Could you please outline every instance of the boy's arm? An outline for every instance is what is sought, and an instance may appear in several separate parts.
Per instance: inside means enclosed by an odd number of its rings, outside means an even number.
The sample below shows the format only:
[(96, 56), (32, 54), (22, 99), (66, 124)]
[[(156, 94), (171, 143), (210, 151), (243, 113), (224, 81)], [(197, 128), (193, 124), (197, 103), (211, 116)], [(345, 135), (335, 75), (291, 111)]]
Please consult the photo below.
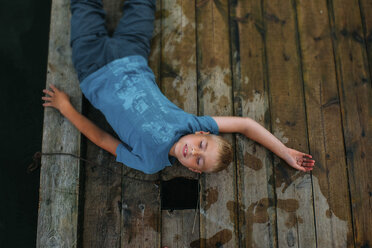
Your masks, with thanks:
[(116, 156), (116, 149), (120, 142), (120, 141), (101, 129), (88, 119), (84, 116), (79, 113), (71, 104), (68, 95), (62, 91), (58, 90), (55, 86), (51, 85), (52, 91), (45, 89), (43, 91), (47, 96), (41, 98), (46, 101), (43, 105), (45, 107), (53, 107), (60, 111), (62, 115), (63, 115), (82, 133), (90, 140), (98, 146)]
[(264, 146), (273, 152), (278, 156), (287, 162), (288, 164), (296, 169), (303, 171), (309, 171), (313, 168), (315, 161), (311, 159), (311, 155), (306, 154), (287, 147), (279, 140), (272, 134), (262, 126), (252, 119), (247, 117), (212, 117), (216, 122), (219, 128), (219, 132), (224, 133), (240, 133)]

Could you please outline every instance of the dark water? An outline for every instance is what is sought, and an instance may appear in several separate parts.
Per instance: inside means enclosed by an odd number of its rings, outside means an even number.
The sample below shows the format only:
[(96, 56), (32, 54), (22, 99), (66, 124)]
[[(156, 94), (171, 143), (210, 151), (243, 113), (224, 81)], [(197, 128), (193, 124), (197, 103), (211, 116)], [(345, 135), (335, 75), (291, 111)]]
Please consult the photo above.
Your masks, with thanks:
[(0, 30), (1, 34), (0, 43), (0, 105), (1, 110), (0, 133), (1, 144), (0, 151), (0, 248), (15, 247), (36, 247), (36, 239), (39, 177), (39, 171), (30, 174), (26, 174), (26, 168), (30, 164), (32, 155), (37, 151), (41, 150), (43, 111), (41, 104), (41, 91), (45, 84), (51, 0), (45, 0), (0, 0)]

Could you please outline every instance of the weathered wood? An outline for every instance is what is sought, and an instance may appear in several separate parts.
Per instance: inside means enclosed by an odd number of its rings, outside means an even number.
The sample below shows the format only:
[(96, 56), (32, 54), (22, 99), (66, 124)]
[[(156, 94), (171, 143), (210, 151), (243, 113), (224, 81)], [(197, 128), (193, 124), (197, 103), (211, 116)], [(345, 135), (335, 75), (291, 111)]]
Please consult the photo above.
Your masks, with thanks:
[[(80, 178), (80, 162), (75, 158), (67, 156), (43, 156), (40, 179), (38, 228), (37, 233), (37, 247), (76, 247), (78, 242), (79, 237), (77, 228), (78, 224), (79, 176)], [(47, 79), (47, 87), (52, 83), (64, 91), (71, 97), (71, 102), (79, 112), (81, 109), (81, 94), (76, 75), (71, 60), (71, 50), (69, 45), (70, 31), (69, 25), (70, 21), (69, 0), (54, 0), (52, 4)], [(80, 155), (80, 132), (56, 110), (51, 108), (46, 108), (44, 112), (44, 122), (43, 131), (42, 152), (46, 153), (53, 152), (62, 152)]]
[[(140, 172), (127, 167), (123, 167), (122, 190), (122, 212), (121, 223), (121, 247), (160, 247), (161, 241), (161, 231), (160, 188), (157, 182), (159, 179), (159, 173), (152, 175), (146, 175)], [(153, 37), (151, 44), (151, 53), (149, 57), (149, 65), (156, 76), (160, 76), (161, 44), (161, 1), (158, 0), (156, 4), (156, 16)], [(140, 179), (140, 180), (134, 180), (127, 177), (127, 176)], [(151, 182), (140, 181), (142, 180), (153, 181)], [(158, 85), (160, 81), (158, 78)]]
[[(192, 114), (197, 114), (197, 87), (196, 64), (195, 18), (195, 1), (185, 0), (162, 0), (162, 11), (163, 15), (162, 22), (162, 38), (161, 89), (165, 96), (179, 107), (185, 111)], [(179, 176), (191, 178), (196, 178), (195, 173), (190, 171), (186, 168), (178, 163), (162, 171), (162, 180), (169, 180), (175, 177)]]
[(372, 78), (372, 14), (371, 16), (372, 10), (372, 1), (366, 0), (361, 0), (360, 3), (360, 7), (364, 32), (364, 37), (366, 45), (369, 64), (369, 70), (370, 78)]
[[(85, 168), (84, 200), (83, 237), (83, 247), (120, 247), (120, 232), (121, 224), (120, 220), (121, 212), (121, 175), (123, 165), (115, 162), (115, 158), (110, 154), (89, 141), (87, 141), (87, 151), (86, 158), (91, 161), (95, 162), (97, 165), (86, 163)], [(89, 105), (88, 111), (88, 118), (92, 120), (97, 125), (109, 132), (113, 132), (103, 116), (100, 112)]]
[(369, 247), (372, 243), (372, 222), (371, 213), (372, 205), (371, 196), (372, 168), (370, 164), (372, 157), (371, 149), (372, 145), (372, 103), (371, 80), (368, 71), (368, 63), (363, 36), (363, 32), (358, 1), (348, 0), (342, 1), (331, 1), (329, 7), (333, 14), (330, 19), (334, 38), (333, 40), (338, 84), (341, 106), (344, 137), (347, 162), (353, 219), (355, 247)]
[[(238, 171), (232, 164), (228, 170), (215, 174), (203, 175), (201, 181), (201, 208), (195, 216), (195, 210), (160, 211), (159, 179), (168, 180), (180, 176), (196, 179), (196, 175), (179, 164), (168, 168), (158, 174), (148, 176), (115, 162), (113, 157), (87, 141), (87, 158), (103, 165), (99, 166), (85, 164), (84, 211), (82, 233), (78, 231), (79, 162), (74, 158), (62, 156), (44, 156), (42, 162), (37, 247), (77, 247), (81, 236), (84, 247), (213, 247), (221, 245), (228, 247), (364, 247), (371, 246), (372, 228), (370, 194), (372, 170), (368, 163), (372, 158), (368, 148), (372, 147), (371, 36), (372, 31), (371, 2), (364, 0), (317, 1), (305, 2), (292, 0), (282, 1), (230, 1), (230, 9), (227, 0), (220, 1), (158, 0), (154, 35), (149, 63), (164, 94), (171, 100), (186, 111), (195, 114), (249, 116), (270, 130), (288, 146), (306, 152), (310, 150), (317, 162), (312, 176), (292, 170), (283, 162), (276, 161), (273, 175), (271, 157), (266, 149), (240, 135), (235, 136)], [(81, 110), (81, 94), (72, 64), (69, 43), (69, 0), (53, 1), (49, 49), (47, 85), (52, 82), (70, 95), (74, 106)], [(80, 135), (74, 127), (54, 109), (47, 108), (45, 112), (43, 142), (43, 152), (69, 152), (80, 155)], [(122, 0), (104, 0), (108, 30), (112, 33), (121, 16)], [(101, 127), (113, 133), (102, 116), (89, 108), (88, 116)]]
[[(85, 172), (84, 208), (83, 237), (83, 247), (120, 247), (121, 223), (121, 211), (122, 179), (121, 175), (123, 165), (115, 162), (114, 157), (91, 142), (87, 140), (87, 151), (86, 158), (100, 165), (99, 166), (87, 164)], [(108, 32), (112, 34), (119, 21), (122, 14), (122, 1), (112, 0), (103, 0), (103, 6), (106, 13), (106, 25)], [(103, 129), (115, 135), (113, 131), (103, 115), (99, 111), (89, 104), (85, 107), (88, 118)]]
[[(268, 90), (264, 64), (264, 31), (261, 1), (246, 1), (240, 0), (231, 6), (231, 39), (232, 45), (234, 81), (234, 105), (235, 115), (242, 116), (247, 116), (255, 120), (268, 129), (270, 129), (270, 120), (268, 94)], [(236, 135), (236, 142), (237, 145), (236, 149), (238, 169), (239, 221), (239, 243), (241, 247), (276, 247), (276, 230), (274, 190), (273, 185), (268, 184), (269, 179), (273, 173), (273, 166), (270, 154), (267, 149), (248, 139), (242, 135)], [(268, 185), (263, 188), (262, 185)]]
[[(198, 0), (196, 4), (197, 36), (198, 90), (199, 115), (232, 115), (232, 88), (231, 75), (229, 33), (229, 14), (228, 1), (210, 1)], [(238, 243), (237, 216), (235, 208), (229, 206), (237, 204), (236, 185), (235, 181), (236, 177), (236, 168), (233, 162), (227, 169), (218, 173), (206, 174), (202, 175), (201, 191), (200, 226), (200, 238), (199, 242), (201, 247), (213, 247), (222, 245), (225, 247), (237, 247)], [(232, 135), (225, 135), (226, 138), (232, 141)]]
[(154, 26), (153, 37), (151, 41), (151, 52), (148, 59), (150, 68), (151, 68), (154, 73), (158, 87), (161, 83), (160, 76), (161, 70), (160, 72), (161, 60), (161, 45), (162, 33), (161, 29), (162, 29), (161, 24), (163, 16), (162, 13), (162, 5), (161, 0), (157, 0), (156, 2), (156, 6), (155, 19)]
[(340, 107), (332, 45), (331, 33), (326, 2), (322, 0), (299, 2), (297, 8), (300, 40), (305, 91), (308, 126), (309, 142), (311, 154), (317, 159), (315, 168), (312, 173), (314, 197), (315, 215), (318, 247), (354, 247), (351, 217), (350, 202), (348, 191), (348, 178), (347, 178)]
[[(197, 88), (196, 65), (195, 17), (195, 1), (185, 0), (162, 0), (162, 11), (163, 15), (162, 22), (162, 53), (161, 88), (166, 97), (185, 111), (193, 114), (197, 114)], [(175, 210), (171, 212), (167, 210), (162, 210), (162, 246), (175, 247), (189, 247), (192, 241), (199, 239), (199, 210), (195, 217), (195, 210)], [(177, 162), (176, 164), (163, 170), (161, 174), (162, 180), (170, 180), (176, 177), (197, 178), (196, 173), (192, 172)]]
[[(267, 65), (269, 78), (271, 123), (273, 134), (289, 147), (301, 151), (308, 153), (308, 145), (306, 129), (306, 117), (305, 112), (300, 59), (298, 51), (296, 20), (296, 12), (293, 5), (293, 1), (288, 0), (284, 1), (267, 1), (265, 4), (265, 14)], [(310, 174), (297, 171), (291, 168), (282, 160), (279, 164), (279, 159), (275, 156), (275, 178), (270, 182), (275, 182), (277, 199), (277, 213), (278, 243), (279, 247), (316, 247), (311, 178)]]
[[(195, 247), (199, 247), (192, 245), (196, 243), (194, 241), (199, 239), (199, 214), (197, 210), (187, 209), (189, 210), (176, 210), (172, 211), (164, 210), (162, 212), (162, 246), (165, 246), (174, 248)], [(193, 222), (196, 220), (196, 223)]]
[(178, 106), (188, 112), (193, 114), (197, 114), (197, 96), (196, 73), (196, 60), (195, 27), (195, 2), (187, 0), (179, 0), (175, 1), (169, 0), (163, 0), (162, 5), (162, 12), (164, 16), (162, 20), (162, 69), (161, 73), (162, 77), (162, 83), (161, 88), (163, 93), (173, 102)]
[[(160, 194), (159, 185), (155, 182), (158, 180), (159, 174), (147, 175), (141, 172), (135, 170), (128, 167), (123, 167), (122, 202), (122, 214), (121, 237), (121, 247), (136, 247), (140, 248), (145, 247), (160, 247), (160, 235), (161, 231), (160, 224)], [(141, 180), (135, 180), (131, 178), (136, 178)], [(148, 182), (141, 181), (143, 180), (148, 180)]]
[(123, 7), (125, 0), (102, 0), (103, 7), (106, 13), (105, 20), (106, 27), (108, 31), (108, 32), (111, 36), (113, 34), (115, 29), (121, 18), (123, 13)]

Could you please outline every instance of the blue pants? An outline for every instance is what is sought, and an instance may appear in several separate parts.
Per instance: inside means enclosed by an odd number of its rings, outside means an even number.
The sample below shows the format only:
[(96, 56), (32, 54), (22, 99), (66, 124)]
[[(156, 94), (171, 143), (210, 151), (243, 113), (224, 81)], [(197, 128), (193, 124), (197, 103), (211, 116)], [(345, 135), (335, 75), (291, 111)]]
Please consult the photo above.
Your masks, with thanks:
[(89, 75), (108, 63), (120, 58), (133, 55), (138, 55), (143, 56), (147, 61), (150, 51), (150, 42), (153, 32), (153, 25), (156, 5), (154, 0), (126, 0), (124, 4), (123, 15), (111, 38), (105, 26), (105, 13), (103, 9), (101, 0), (71, 0), (71, 34), (72, 60), (78, 76), (80, 83)]

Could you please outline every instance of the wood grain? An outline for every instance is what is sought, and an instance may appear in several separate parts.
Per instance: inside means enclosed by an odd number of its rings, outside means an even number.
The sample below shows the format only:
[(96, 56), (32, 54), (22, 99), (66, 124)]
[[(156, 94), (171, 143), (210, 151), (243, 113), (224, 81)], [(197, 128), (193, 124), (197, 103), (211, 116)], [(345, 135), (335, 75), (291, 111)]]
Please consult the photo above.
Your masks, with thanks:
[[(161, 229), (160, 222), (161, 218), (160, 205), (160, 191), (159, 184), (155, 182), (158, 180), (159, 174), (148, 175), (125, 166), (123, 169), (122, 202), (121, 247), (136, 247), (140, 248), (145, 247), (160, 247)], [(144, 182), (143, 180), (148, 180), (148, 182)], [(131, 179), (136, 178), (140, 180)]]
[(372, 13), (372, 1), (366, 0), (361, 0), (359, 2), (363, 27), (364, 33), (364, 38), (366, 46), (368, 59), (369, 69), (369, 73), (371, 79), (372, 76), (372, 15), (369, 13)]
[[(267, 76), (264, 61), (265, 57), (264, 44), (264, 31), (262, 11), (262, 7), (260, 1), (237, 1), (231, 7), (231, 40), (232, 44), (234, 83), (234, 109), (235, 115), (242, 116), (247, 116), (255, 120), (263, 126), (270, 130), (270, 115), (268, 93)], [(240, 247), (276, 247), (276, 218), (274, 189), (273, 185), (268, 184), (269, 179), (273, 174), (273, 170), (272, 157), (267, 149), (241, 135), (236, 135), (236, 151), (238, 168), (239, 224)], [(259, 185), (268, 185), (266, 188)]]
[[(233, 115), (231, 68), (230, 60), (229, 27), (229, 14), (228, 1), (211, 1), (197, 0), (196, 5), (197, 49), (198, 79), (198, 101), (199, 105), (198, 109), (200, 115)], [(227, 169), (218, 173), (207, 174), (203, 174), (201, 181), (200, 238), (200, 247), (210, 247), (219, 246), (234, 247), (238, 246), (238, 237), (236, 209), (229, 206), (237, 202), (235, 178), (236, 180), (236, 170), (235, 165), (233, 162)], [(232, 135), (224, 135), (230, 142), (232, 141)], [(216, 195), (212, 198), (207, 196), (212, 193)], [(209, 199), (217, 199), (209, 203)]]
[(162, 20), (163, 16), (162, 11), (162, 2), (161, 0), (157, 0), (156, 2), (156, 6), (155, 19), (154, 26), (153, 37), (151, 41), (151, 50), (148, 61), (149, 61), (149, 65), (152, 70), (154, 73), (156, 79), (156, 83), (157, 83), (160, 89), (161, 85), (160, 75), (161, 71), (160, 69), (161, 65), (161, 51), (162, 29)]
[[(163, 15), (162, 22), (162, 52), (161, 89), (165, 96), (174, 103), (188, 113), (197, 114), (197, 88), (196, 65), (195, 19), (195, 1), (185, 0), (162, 0), (162, 11)], [(189, 247), (190, 242), (199, 238), (199, 211), (187, 209), (185, 210), (175, 210), (171, 212), (167, 210), (162, 210), (162, 246), (175, 247)], [(172, 166), (166, 168), (161, 172), (161, 177), (164, 181), (179, 177), (183, 177), (197, 179), (197, 174), (189, 170), (178, 162)]]
[[(371, 38), (372, 29), (371, 4), (369, 0), (309, 1), (286, 0), (262, 1), (224, 0), (215, 1), (199, 0), (157, 0), (156, 18), (149, 62), (160, 88), (169, 99), (189, 113), (200, 115), (234, 115), (251, 117), (271, 131), (288, 146), (312, 154), (317, 162), (312, 176), (292, 169), (264, 148), (240, 135), (223, 135), (235, 145), (236, 161), (224, 172), (201, 175), (200, 210), (181, 210), (169, 211), (160, 209), (160, 180), (168, 180), (181, 176), (197, 180), (197, 175), (179, 164), (170, 167), (155, 175), (146, 175), (114, 161), (114, 157), (87, 141), (87, 158), (103, 166), (85, 164), (84, 174), (77, 159), (66, 156), (43, 156), (41, 172), (37, 247), (217, 247), (368, 247), (372, 244), (371, 191), (372, 173), (370, 165), (372, 141)], [(82, 99), (76, 75), (71, 62), (69, 0), (54, 1), (52, 5), (48, 65), (47, 85), (52, 83), (69, 94), (74, 105), (80, 112)], [(66, 152), (81, 155), (80, 133), (54, 109), (49, 108), (45, 110), (42, 152)], [(122, 14), (123, 0), (103, 0), (108, 31), (112, 33)], [(89, 106), (85, 106), (88, 117), (108, 132), (114, 133), (101, 114)]]
[[(75, 158), (67, 156), (42, 156), (42, 162), (40, 179), (38, 224), (37, 237), (37, 247), (77, 247), (79, 237), (78, 230), (78, 221), (80, 170), (80, 162)], [(81, 93), (76, 75), (71, 60), (71, 50), (69, 44), (70, 32), (69, 25), (70, 21), (69, 0), (52, 1), (47, 77), (46, 87), (52, 83), (58, 88), (65, 91), (70, 97), (73, 105), (78, 111), (81, 111)], [(80, 155), (80, 133), (75, 127), (56, 110), (52, 108), (46, 108), (44, 112), (44, 119), (42, 149), (42, 153), (55, 152), (62, 152)]]
[[(269, 1), (265, 3), (264, 10), (265, 25), (266, 29), (267, 72), (269, 76), (270, 105), (272, 132), (287, 146), (303, 152), (308, 153), (308, 146), (302, 77), (299, 50), (297, 38), (298, 32), (296, 24), (296, 11), (293, 1)], [(310, 174), (296, 171), (288, 166), (284, 161), (280, 161), (275, 156), (275, 177), (270, 183), (275, 183), (277, 200), (276, 205), (277, 209), (278, 247), (316, 247), (312, 187), (312, 182)]]
[[(163, 15), (162, 22), (162, 35), (161, 86), (161, 90), (168, 99), (185, 111), (192, 114), (197, 114), (197, 84), (195, 26), (195, 1), (185, 0), (162, 0), (162, 11)], [(169, 180), (175, 177), (180, 176), (190, 178), (196, 178), (196, 174), (192, 172), (177, 162), (175, 165), (165, 168), (162, 172), (162, 180)]]
[(341, 106), (343, 130), (348, 170), (353, 219), (355, 247), (369, 247), (372, 243), (372, 219), (370, 214), (372, 209), (371, 196), (372, 168), (370, 165), (372, 155), (370, 151), (372, 146), (372, 104), (371, 81), (368, 69), (368, 63), (365, 44), (363, 37), (363, 32), (358, 1), (346, 0), (341, 1), (331, 1), (329, 7), (333, 14), (330, 19), (334, 36), (334, 51), (336, 55), (335, 60)]
[[(87, 142), (86, 157), (89, 161), (92, 161), (96, 164), (85, 164), (84, 203), (84, 210), (82, 214), (84, 215), (82, 232), (83, 238), (83, 247), (120, 247), (120, 235), (121, 224), (120, 220), (121, 214), (121, 197), (122, 191), (121, 187), (122, 181), (121, 177), (123, 164), (115, 162), (115, 158), (110, 154), (88, 140)], [(89, 105), (87, 107), (88, 116), (93, 122), (104, 130), (115, 135), (100, 111)]]
[(120, 0), (102, 0), (104, 10), (105, 10), (106, 15), (105, 17), (106, 27), (108, 31), (109, 35), (112, 35), (120, 20), (122, 16), (123, 11), (123, 7), (125, 0), (124, 1)]
[[(162, 211), (162, 219), (163, 223), (162, 228), (162, 246), (177, 248), (192, 247), (191, 245), (194, 241), (199, 239), (199, 214), (197, 210), (191, 209), (187, 209), (185, 210), (175, 210), (171, 211), (165, 210)], [(197, 219), (196, 223), (193, 222)]]
[(353, 237), (349, 194), (342, 129), (341, 113), (332, 45), (332, 39), (326, 2), (321, 0), (308, 2), (299, 2), (297, 6), (299, 33), (301, 48), (306, 104), (310, 150), (316, 161), (316, 166), (313, 172), (313, 182), (315, 215), (318, 247), (354, 247)]
[[(161, 204), (160, 194), (159, 179), (160, 173), (149, 175), (143, 173), (135, 170), (128, 167), (124, 167), (122, 181), (122, 204), (121, 227), (121, 247), (160, 247), (161, 243), (161, 212), (160, 208)], [(161, 34), (162, 36), (161, 23), (162, 14), (161, 11), (161, 1), (159, 0), (156, 3), (155, 21), (154, 26), (153, 38), (151, 42), (151, 52), (149, 58), (149, 65), (157, 78), (158, 86), (161, 81), (159, 78), (161, 65)], [(130, 178), (136, 178), (140, 180), (134, 180)]]

